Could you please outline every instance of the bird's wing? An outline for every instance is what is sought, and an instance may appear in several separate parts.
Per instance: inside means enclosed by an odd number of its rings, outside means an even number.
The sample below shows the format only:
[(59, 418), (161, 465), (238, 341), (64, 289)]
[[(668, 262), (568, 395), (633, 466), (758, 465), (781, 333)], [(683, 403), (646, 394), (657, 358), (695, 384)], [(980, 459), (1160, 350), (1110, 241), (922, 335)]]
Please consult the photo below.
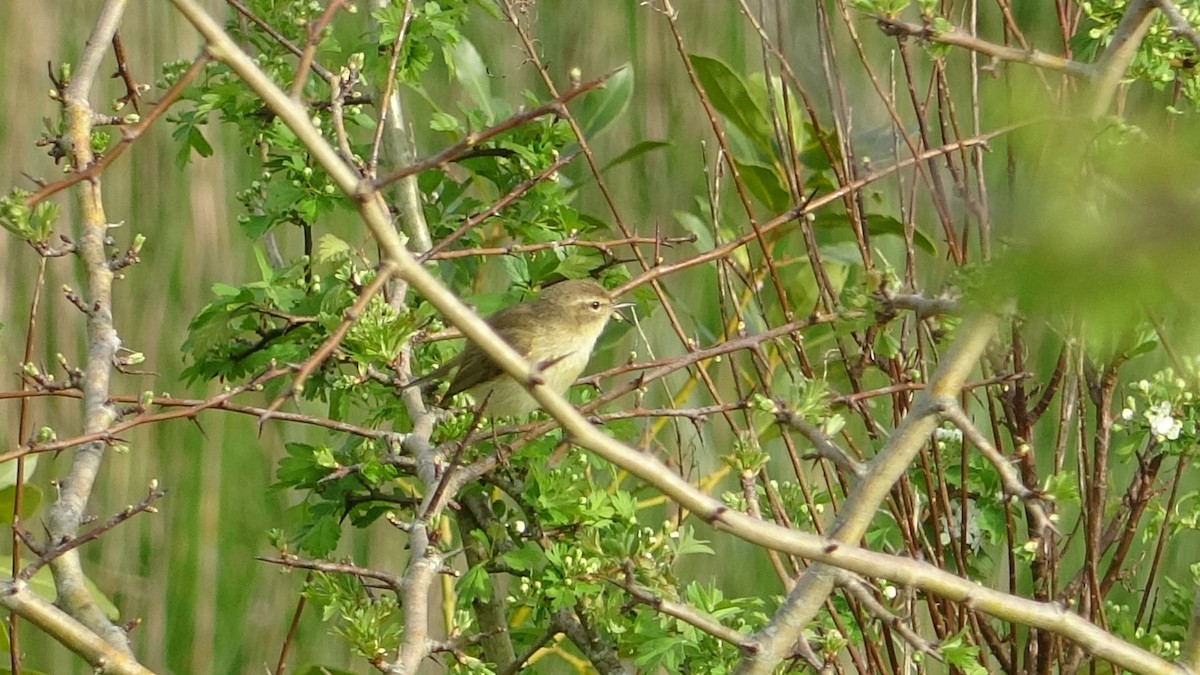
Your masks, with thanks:
[[(465, 391), (501, 375), (503, 371), (474, 342), (468, 341), (460, 355), (455, 358), (459, 366), (445, 396), (446, 398)], [(524, 358), (531, 352), (532, 342), (530, 331), (515, 331), (514, 327), (524, 323), (527, 329), (529, 319), (537, 320), (537, 303), (530, 302), (519, 304), (501, 311), (487, 319), (487, 323), (511, 346)]]

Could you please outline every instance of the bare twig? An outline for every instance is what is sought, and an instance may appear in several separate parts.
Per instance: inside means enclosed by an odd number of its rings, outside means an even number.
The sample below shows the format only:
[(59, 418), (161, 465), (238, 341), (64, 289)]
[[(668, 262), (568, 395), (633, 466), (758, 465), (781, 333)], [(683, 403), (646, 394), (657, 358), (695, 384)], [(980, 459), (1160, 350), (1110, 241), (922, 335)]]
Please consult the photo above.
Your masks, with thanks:
[(914, 37), (919, 39), (962, 48), (991, 57), (996, 60), (1023, 63), (1038, 68), (1058, 72), (1078, 78), (1089, 79), (1095, 74), (1095, 68), (1091, 65), (1056, 56), (1034, 49), (1020, 49), (988, 42), (956, 28), (946, 31), (938, 31), (924, 25), (910, 23), (891, 17), (877, 17), (876, 21), (883, 32), (888, 35)]
[(146, 497), (140, 503), (128, 507), (111, 517), (102, 524), (93, 528), (84, 534), (61, 542), (50, 542), (50, 546), (44, 550), (37, 559), (27, 565), (16, 575), (17, 579), (28, 581), (41, 568), (84, 544), (94, 541), (107, 532), (136, 515), (145, 512), (156, 512), (153, 503), (164, 496), (165, 492), (158, 488), (157, 481), (153, 481)]
[(325, 561), (307, 560), (291, 555), (286, 555), (279, 557), (268, 557), (264, 556), (256, 557), (259, 561), (291, 568), (311, 570), (333, 574), (344, 574), (379, 581), (398, 594), (402, 592), (405, 584), (404, 579), (382, 571), (358, 566), (346, 563), (337, 563)]

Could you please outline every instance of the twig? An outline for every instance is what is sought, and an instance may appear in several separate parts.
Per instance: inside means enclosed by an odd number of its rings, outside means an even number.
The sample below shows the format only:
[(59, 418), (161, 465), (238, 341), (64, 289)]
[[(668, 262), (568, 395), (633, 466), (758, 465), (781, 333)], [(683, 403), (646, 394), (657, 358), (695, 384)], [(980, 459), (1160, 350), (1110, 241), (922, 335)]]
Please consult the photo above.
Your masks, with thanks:
[(839, 571), (837, 583), (876, 619), (894, 630), (909, 644), (923, 654), (939, 662), (944, 662), (942, 655), (935, 645), (922, 637), (901, 617), (896, 615), (885, 607), (878, 601), (865, 581), (849, 572)]
[(79, 182), (97, 177), (118, 157), (126, 150), (160, 117), (164, 114), (211, 59), (205, 54), (200, 54), (174, 85), (169, 89), (150, 112), (134, 125), (122, 127), (121, 139), (98, 160), (90, 161), (67, 178), (43, 187), (26, 199), (26, 205), (32, 207), (50, 196)]
[[(141, 417), (126, 426), (122, 426), (121, 430), (169, 419), (194, 418), (196, 412), (207, 410), (221, 410), (250, 416), (261, 417), (267, 412), (265, 408), (231, 403), (224, 394), (208, 399), (177, 399), (169, 397), (154, 397), (145, 402), (151, 405), (173, 408), (191, 408), (181, 414)], [(396, 444), (402, 443), (406, 435), (377, 429), (372, 429), (330, 419), (297, 413), (275, 412), (270, 416), (277, 420), (316, 426), (334, 431), (376, 440), (392, 441)], [(44, 392), (34, 391), (0, 392), (0, 400), (19, 398), (32, 398), (46, 396), (58, 396), (72, 398), (81, 398), (81, 392), (67, 389)], [(144, 402), (138, 397), (122, 395), (110, 397), (110, 401), (139, 404)], [(398, 466), (410, 467), (415, 463), (411, 457), (397, 457), (392, 463)], [(28, 450), (15, 450), (0, 456), (0, 462), (10, 460), (20, 453), (28, 454)], [(73, 444), (86, 442), (83, 436), (62, 441)], [(279, 369), (278, 376), (290, 371)], [(43, 452), (39, 445), (35, 452)], [(106, 439), (88, 438), (87, 440), (102, 440)]]
[(398, 594), (402, 592), (406, 583), (403, 578), (378, 570), (360, 567), (352, 564), (302, 559), (291, 555), (285, 555), (278, 557), (259, 556), (255, 559), (266, 563), (333, 574), (344, 574), (379, 581)]
[[(450, 259), (475, 255), (490, 255), (511, 254), (503, 249), (477, 249), (465, 251), (444, 251), (448, 246), (487, 219), (493, 216), (528, 191), (562, 168), (576, 157), (578, 153), (566, 153), (557, 159), (550, 165), (532, 177), (520, 183), (500, 199), (495, 201), (485, 210), (466, 219), (463, 224), (428, 250), (422, 253), (417, 259), (422, 262), (432, 259)], [(564, 242), (549, 242), (541, 244), (541, 248), (556, 247)], [(524, 247), (515, 245), (511, 247), (519, 249)], [(476, 253), (481, 250), (489, 253)]]
[(68, 439), (28, 445), (0, 455), (0, 463), (25, 455), (58, 451), (90, 443), (100, 442), (111, 443), (119, 440), (118, 434), (130, 428), (168, 419), (189, 418), (203, 410), (219, 407), (229, 399), (245, 391), (257, 388), (262, 383), (286, 373), (287, 369), (274, 368), (244, 384), (212, 398), (198, 402), (186, 409), (152, 415), (146, 415), (123, 422), (110, 425), (103, 430), (87, 433)]
[(304, 50), (301, 55), (290, 93), (292, 98), (299, 100), (304, 88), (309, 72), (313, 65), (316, 52), (321, 40), (321, 35), (332, 20), (336, 12), (345, 5), (346, 0), (330, 0), (318, 20), (306, 26), (307, 32), (307, 39)]
[[(607, 579), (608, 582), (622, 589), (630, 595), (633, 600), (654, 610), (675, 618), (721, 640), (733, 645), (746, 652), (756, 651), (756, 644), (744, 634), (725, 626), (713, 618), (703, 615), (697, 610), (686, 604), (676, 602), (659, 597), (653, 592), (635, 583), (632, 564), (627, 561), (625, 565), (625, 577), (621, 579)], [(818, 669), (824, 664), (818, 663), (812, 666)]]
[[(264, 31), (269, 36), (279, 44), (294, 55), (298, 57), (302, 56), (303, 51), (262, 19), (256, 16), (251, 10), (238, 0), (226, 0), (226, 3)], [(328, 81), (333, 74), (315, 62), (310, 66), (322, 79)]]
[(492, 256), (516, 255), (548, 250), (555, 250), (571, 246), (594, 249), (604, 253), (611, 253), (612, 249), (619, 246), (653, 245), (657, 247), (696, 242), (695, 235), (673, 236), (640, 236), (598, 241), (589, 241), (578, 239), (577, 235), (572, 234), (561, 240), (527, 244), (512, 244), (500, 247), (484, 247), (468, 249), (458, 249), (428, 254), (427, 259), (436, 260), (451, 260), (478, 256), (483, 257)]
[(112, 44), (118, 72), (113, 77), (119, 77), (125, 85), (127, 93), (117, 99), (118, 110), (127, 104), (131, 103), (136, 113), (141, 114), (140, 104), (142, 91), (149, 88), (148, 85), (139, 85), (130, 72), (124, 47), (119, 32), (114, 32), (112, 40)]
[(601, 86), (618, 71), (614, 70), (588, 82), (580, 84), (567, 90), (552, 100), (528, 111), (514, 115), (499, 123), (477, 133), (470, 133), (457, 143), (432, 156), (396, 170), (371, 182), (373, 188), (378, 189), (404, 177), (416, 174), (429, 169), (445, 166), (467, 150), (505, 132), (535, 119), (548, 115), (561, 115), (567, 102), (585, 93)]
[(860, 478), (865, 475), (867, 469), (865, 464), (858, 460), (851, 457), (839, 447), (819, 428), (807, 422), (800, 416), (793, 411), (781, 407), (776, 414), (776, 420), (799, 431), (813, 445), (816, 452), (819, 456), (831, 461), (849, 476)]
[(104, 523), (83, 534), (57, 544), (53, 544), (42, 552), (37, 559), (25, 566), (14, 578), (27, 582), (40, 568), (82, 545), (95, 540), (110, 530), (140, 513), (158, 511), (151, 505), (165, 495), (165, 491), (158, 488), (157, 481), (152, 481), (147, 496), (139, 503), (129, 507), (111, 517)]
[(1020, 49), (991, 43), (954, 28), (947, 31), (937, 31), (924, 25), (910, 23), (894, 18), (881, 16), (876, 18), (877, 24), (884, 33), (891, 36), (906, 36), (962, 48), (985, 55), (997, 60), (1022, 63), (1042, 69), (1049, 70), (1084, 79), (1089, 79), (1095, 75), (1096, 71), (1092, 65), (1048, 54), (1035, 49)]

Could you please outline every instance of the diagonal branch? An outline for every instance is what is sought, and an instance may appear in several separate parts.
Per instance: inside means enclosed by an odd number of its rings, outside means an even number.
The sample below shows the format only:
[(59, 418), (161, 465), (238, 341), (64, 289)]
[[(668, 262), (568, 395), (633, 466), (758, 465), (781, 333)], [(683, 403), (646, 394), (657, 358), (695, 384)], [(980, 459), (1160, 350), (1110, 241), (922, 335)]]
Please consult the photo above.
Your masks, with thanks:
[(1023, 63), (1034, 67), (1057, 72), (1084, 79), (1089, 79), (1095, 75), (1095, 69), (1092, 65), (1056, 56), (1034, 49), (1020, 49), (986, 41), (956, 28), (946, 31), (940, 31), (925, 25), (906, 22), (895, 18), (881, 16), (876, 18), (877, 24), (884, 33), (890, 36), (912, 37), (922, 40), (961, 48), (991, 57), (996, 60)]
[[(860, 540), (880, 505), (936, 428), (939, 413), (944, 403), (958, 394), (997, 328), (1000, 319), (993, 315), (980, 315), (968, 319), (959, 330), (955, 344), (905, 418), (897, 428), (887, 444), (868, 465), (866, 473), (845, 502), (829, 534), (833, 540), (852, 543)], [(742, 660), (737, 672), (744, 675), (771, 673), (827, 599), (836, 582), (837, 572), (825, 564), (815, 564), (806, 570), (767, 626), (757, 636), (761, 650)]]

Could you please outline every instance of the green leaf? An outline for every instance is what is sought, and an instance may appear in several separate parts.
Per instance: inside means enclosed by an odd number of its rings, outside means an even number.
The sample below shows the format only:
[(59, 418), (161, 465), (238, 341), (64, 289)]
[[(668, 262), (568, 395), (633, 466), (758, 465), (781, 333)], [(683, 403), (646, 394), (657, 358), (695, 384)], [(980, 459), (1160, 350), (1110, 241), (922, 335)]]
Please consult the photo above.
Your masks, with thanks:
[(347, 242), (332, 234), (327, 233), (322, 235), (317, 244), (316, 251), (316, 260), (323, 263), (332, 262), (339, 262), (347, 260), (352, 256), (353, 250)]
[(506, 565), (515, 570), (522, 571), (527, 571), (537, 569), (545, 565), (546, 561), (545, 555), (540, 547), (531, 542), (526, 542), (522, 548), (503, 554), (502, 558)]
[[(689, 59), (706, 94), (715, 109), (726, 119), (748, 137), (761, 154), (760, 161), (771, 161), (774, 157), (771, 140), (773, 134), (771, 125), (759, 104), (751, 95), (746, 83), (726, 64), (716, 59), (692, 54)], [(745, 161), (752, 158), (738, 157), (739, 160)]]
[[(42, 498), (42, 490), (34, 485), (26, 485), (23, 490), (22, 499), (21, 520), (28, 520), (35, 514)], [(11, 525), (13, 521), (12, 517), (13, 513), (16, 487), (12, 484), (0, 490), (0, 523)]]
[[(0, 465), (0, 487), (9, 487), (16, 484), (17, 462), (13, 460)], [(31, 477), (37, 466), (40, 455), (35, 454), (26, 457), (24, 465), (24, 475), (26, 482)]]
[(677, 210), (672, 213), (678, 223), (689, 233), (696, 237), (696, 246), (699, 250), (706, 251), (714, 248), (714, 240), (709, 226), (699, 217), (692, 213), (685, 211)]
[(506, 277), (511, 281), (519, 285), (528, 286), (530, 282), (530, 273), (527, 258), (520, 256), (507, 255), (500, 259), (501, 265), (504, 270)]
[(639, 142), (628, 149), (609, 162), (601, 169), (601, 173), (653, 151), (658, 149), (672, 146), (672, 142), (659, 140), (648, 140)]
[(492, 588), (491, 579), (485, 568), (481, 566), (473, 566), (466, 572), (456, 585), (460, 598), (465, 601), (472, 602), (476, 600), (486, 602), (492, 598)]
[(212, 147), (197, 127), (193, 126), (188, 128), (187, 140), (187, 144), (190, 148), (195, 150), (198, 155), (205, 158), (212, 156), (214, 151)]
[(899, 340), (887, 330), (881, 330), (877, 335), (874, 347), (876, 354), (882, 358), (887, 359), (893, 358), (899, 354), (900, 350)]
[(966, 675), (987, 675), (987, 669), (981, 665), (979, 658), (979, 650), (977, 646), (967, 644), (960, 634), (945, 640), (939, 645), (938, 650), (944, 658), (947, 665), (959, 667)]
[(471, 42), (465, 39), (461, 39), (449, 49), (452, 56), (454, 76), (474, 103), (485, 114), (485, 121), (489, 124), (493, 123), (495, 117), (490, 86), (491, 77), (486, 65)]
[(708, 555), (715, 555), (715, 552), (706, 542), (695, 537), (694, 529), (690, 527), (685, 527), (680, 531), (680, 535), (676, 549), (676, 555), (681, 557), (687, 555), (703, 554)]
[(246, 237), (252, 240), (256, 240), (266, 234), (274, 224), (274, 220), (271, 216), (260, 214), (240, 216), (237, 220), (239, 228)]
[(300, 548), (316, 557), (324, 557), (335, 549), (340, 538), (341, 531), (337, 519), (330, 514), (318, 517), (306, 527), (302, 531), (297, 543)]
[(586, 138), (592, 139), (609, 125), (627, 109), (632, 96), (634, 85), (633, 72), (628, 63), (618, 69), (601, 88), (595, 89), (585, 94), (579, 104), (575, 116)]
[(761, 163), (744, 162), (735, 160), (735, 164), (743, 181), (751, 193), (773, 213), (779, 213), (787, 210), (791, 204), (791, 196), (777, 170), (772, 166)]
[(462, 133), (463, 129), (460, 121), (455, 117), (445, 112), (437, 111), (431, 115), (429, 126), (431, 130), (456, 134)]

